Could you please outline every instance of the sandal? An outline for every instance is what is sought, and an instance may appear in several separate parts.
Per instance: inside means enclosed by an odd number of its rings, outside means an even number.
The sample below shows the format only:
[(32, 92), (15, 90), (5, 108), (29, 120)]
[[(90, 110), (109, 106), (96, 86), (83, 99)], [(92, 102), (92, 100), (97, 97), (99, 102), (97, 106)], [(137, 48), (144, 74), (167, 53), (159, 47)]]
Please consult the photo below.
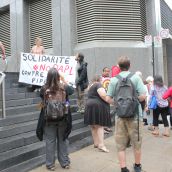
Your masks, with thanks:
[(170, 137), (170, 134), (163, 133), (163, 136), (168, 137)]
[(106, 153), (109, 153), (109, 150), (104, 146), (102, 147), (98, 147), (99, 150)]
[(159, 134), (159, 132), (154, 130), (152, 133), (153, 135), (158, 136)]

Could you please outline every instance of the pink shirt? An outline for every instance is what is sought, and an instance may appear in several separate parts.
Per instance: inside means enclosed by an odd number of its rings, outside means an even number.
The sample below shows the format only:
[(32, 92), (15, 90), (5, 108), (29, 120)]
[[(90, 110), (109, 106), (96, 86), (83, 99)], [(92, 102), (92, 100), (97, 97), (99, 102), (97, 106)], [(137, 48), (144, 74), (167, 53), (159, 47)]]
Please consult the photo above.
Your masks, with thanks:
[(112, 70), (111, 68), (112, 74), (111, 72), (111, 77), (115, 77), (117, 75), (121, 72), (120, 68), (117, 66), (112, 66)]
[[(172, 87), (171, 87), (163, 94), (162, 98), (164, 99), (171, 98), (172, 98)], [(170, 99), (170, 108), (172, 108), (172, 100)]]

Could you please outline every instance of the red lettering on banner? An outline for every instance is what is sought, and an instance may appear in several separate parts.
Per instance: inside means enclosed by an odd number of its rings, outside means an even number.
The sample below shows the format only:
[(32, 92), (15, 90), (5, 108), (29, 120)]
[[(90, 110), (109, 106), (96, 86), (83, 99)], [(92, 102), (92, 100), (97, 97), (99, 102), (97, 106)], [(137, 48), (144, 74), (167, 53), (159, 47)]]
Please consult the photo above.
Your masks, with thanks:
[(40, 66), (40, 70), (43, 70), (44, 72), (45, 68), (45, 64), (43, 65), (42, 63)]
[(69, 69), (69, 65), (66, 65), (64, 69), (64, 73)]
[(63, 74), (63, 66), (60, 66), (58, 69), (59, 72), (60, 70)]
[(69, 75), (73, 75), (73, 67), (71, 67), (69, 73)]

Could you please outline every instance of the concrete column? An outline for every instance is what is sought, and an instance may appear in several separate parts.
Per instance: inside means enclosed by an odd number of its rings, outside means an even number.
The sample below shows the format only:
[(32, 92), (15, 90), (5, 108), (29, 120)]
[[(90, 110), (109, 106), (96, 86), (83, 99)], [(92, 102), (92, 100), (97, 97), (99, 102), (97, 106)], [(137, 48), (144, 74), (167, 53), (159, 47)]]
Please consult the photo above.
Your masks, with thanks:
[(62, 38), (61, 31), (62, 33), (61, 22), (61, 0), (52, 0), (52, 26), (53, 34), (52, 32), (53, 39), (52, 37), (53, 43), (53, 54), (56, 55), (60, 55), (58, 56), (62, 55)]
[(11, 42), (11, 52), (12, 56), (8, 59), (9, 63), (8, 64), (8, 72), (17, 72), (19, 71), (20, 63), (20, 52), (23, 52), (24, 48), (24, 31), (23, 22), (24, 24), (23, 15), (23, 0), (11, 0), (10, 3), (10, 24)]

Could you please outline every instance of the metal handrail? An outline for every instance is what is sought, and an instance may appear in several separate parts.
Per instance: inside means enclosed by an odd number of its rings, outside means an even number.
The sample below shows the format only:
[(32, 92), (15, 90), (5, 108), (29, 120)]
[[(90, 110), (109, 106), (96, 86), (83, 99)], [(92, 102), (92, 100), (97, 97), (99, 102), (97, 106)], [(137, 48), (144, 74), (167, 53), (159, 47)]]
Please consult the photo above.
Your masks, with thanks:
[(0, 81), (0, 86), (2, 83), (2, 88), (1, 86), (2, 90), (2, 118), (6, 118), (6, 114), (5, 105), (5, 77), (6, 75), (2, 72), (0, 72), (0, 78), (1, 76)]

